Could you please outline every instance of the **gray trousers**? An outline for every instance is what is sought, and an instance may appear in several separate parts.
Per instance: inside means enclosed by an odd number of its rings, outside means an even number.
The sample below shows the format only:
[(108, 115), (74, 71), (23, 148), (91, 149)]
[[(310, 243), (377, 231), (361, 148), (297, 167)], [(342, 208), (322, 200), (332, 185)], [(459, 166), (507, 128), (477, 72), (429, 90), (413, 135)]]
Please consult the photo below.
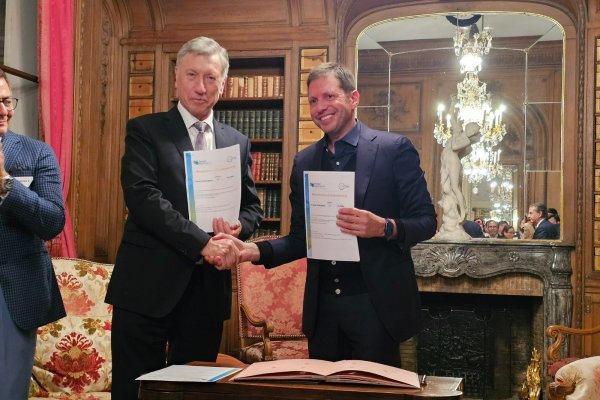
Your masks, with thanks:
[(0, 288), (0, 379), (2, 383), (0, 385), (0, 399), (23, 400), (27, 399), (36, 342), (36, 329), (28, 330), (24, 330), (16, 326), (9, 314), (1, 286)]

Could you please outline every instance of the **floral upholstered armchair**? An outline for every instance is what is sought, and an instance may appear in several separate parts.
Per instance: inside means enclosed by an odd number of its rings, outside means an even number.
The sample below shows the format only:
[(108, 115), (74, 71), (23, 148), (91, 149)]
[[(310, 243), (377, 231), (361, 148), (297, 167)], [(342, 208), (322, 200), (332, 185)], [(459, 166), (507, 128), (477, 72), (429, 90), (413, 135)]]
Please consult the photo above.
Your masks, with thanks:
[(551, 325), (546, 330), (546, 335), (555, 339), (548, 348), (548, 381), (549, 379), (547, 398), (551, 400), (577, 400), (600, 399), (600, 356), (589, 356), (560, 358), (560, 350), (563, 346), (567, 335), (591, 335), (600, 333), (600, 326), (588, 329), (572, 328), (559, 325)]
[(299, 260), (270, 269), (247, 262), (239, 264), (237, 268), (238, 298), (239, 332), (241, 341), (240, 358), (244, 362), (248, 363), (281, 359), (308, 358), (308, 349), (306, 337), (302, 333), (302, 313), (306, 272), (306, 257)]
[(108, 264), (102, 264), (76, 259), (53, 258), (54, 268), (67, 313), (66, 317), (39, 328), (38, 333), (30, 391), (30, 399), (51, 398), (66, 400), (85, 400), (110, 399), (112, 363), (111, 352), (111, 332), (112, 306), (103, 302), (113, 266)]

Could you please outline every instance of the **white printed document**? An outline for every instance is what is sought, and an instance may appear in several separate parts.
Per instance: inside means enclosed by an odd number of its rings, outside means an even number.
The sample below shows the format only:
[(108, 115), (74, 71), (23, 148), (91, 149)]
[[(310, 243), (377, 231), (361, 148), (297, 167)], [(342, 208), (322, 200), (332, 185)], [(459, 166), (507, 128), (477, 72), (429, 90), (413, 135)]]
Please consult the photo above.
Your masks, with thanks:
[(187, 194), (189, 219), (206, 232), (213, 232), (212, 223), (213, 219), (221, 217), (232, 225), (238, 220), (241, 200), (241, 177), (239, 144), (230, 147), (211, 150), (188, 151), (184, 152), (186, 188)]
[(142, 375), (135, 380), (141, 381), (161, 381), (184, 382), (215, 382), (240, 370), (240, 368), (220, 367), (197, 366), (183, 365), (172, 365), (165, 368)]
[(357, 237), (346, 233), (342, 233), (336, 222), (338, 208), (354, 207), (354, 182), (355, 176), (354, 172), (326, 171), (304, 171), (304, 194), (307, 258), (342, 261), (360, 261)]

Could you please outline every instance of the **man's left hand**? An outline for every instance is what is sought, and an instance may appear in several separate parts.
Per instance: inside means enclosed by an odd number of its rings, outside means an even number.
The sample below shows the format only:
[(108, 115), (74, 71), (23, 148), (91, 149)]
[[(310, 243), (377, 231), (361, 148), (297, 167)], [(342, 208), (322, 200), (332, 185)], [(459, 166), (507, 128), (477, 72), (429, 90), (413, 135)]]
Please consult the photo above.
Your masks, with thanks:
[(369, 211), (355, 208), (339, 208), (337, 216), (337, 224), (340, 228), (342, 232), (347, 233), (362, 238), (382, 237), (384, 226), (385, 228), (385, 218), (376, 215)]
[(224, 233), (238, 238), (241, 232), (241, 224), (239, 220), (232, 224), (226, 221), (222, 218), (213, 218), (213, 231), (216, 236), (219, 233)]

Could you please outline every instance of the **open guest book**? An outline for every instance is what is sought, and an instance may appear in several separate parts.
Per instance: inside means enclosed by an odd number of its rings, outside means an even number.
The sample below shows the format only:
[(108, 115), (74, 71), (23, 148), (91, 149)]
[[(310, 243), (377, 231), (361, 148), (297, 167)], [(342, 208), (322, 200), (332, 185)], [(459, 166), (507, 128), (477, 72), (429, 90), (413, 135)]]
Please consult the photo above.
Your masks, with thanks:
[(359, 360), (346, 360), (333, 362), (315, 359), (285, 359), (273, 361), (259, 362), (251, 364), (231, 379), (235, 381), (248, 381), (252, 380), (269, 381), (309, 381), (335, 383), (367, 384), (420, 389), (420, 383), (418, 375), (414, 372), (377, 363)]

